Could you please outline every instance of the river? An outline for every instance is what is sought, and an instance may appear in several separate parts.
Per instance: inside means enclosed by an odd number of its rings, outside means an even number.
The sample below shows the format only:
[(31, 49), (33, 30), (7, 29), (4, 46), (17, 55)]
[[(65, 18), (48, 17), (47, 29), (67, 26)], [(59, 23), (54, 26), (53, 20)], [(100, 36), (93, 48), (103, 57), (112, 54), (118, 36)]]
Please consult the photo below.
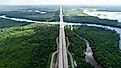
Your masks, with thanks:
[[(86, 61), (93, 65), (94, 65), (95, 68), (103, 68), (98, 65), (97, 64), (97, 63), (94, 58), (93, 55), (93, 53), (91, 47), (89, 45), (91, 44), (87, 41), (89, 40), (84, 39), (84, 40), (86, 43), (87, 47), (85, 53), (85, 57)], [(114, 27), (108, 26), (99, 25), (95, 24), (89, 24), (75, 23), (68, 23), (66, 22), (63, 24), (68, 25), (82, 25), (93, 26), (97, 27), (106, 28), (113, 30), (114, 30), (118, 33), (120, 34), (119, 48), (121, 49), (121, 28)], [(0, 18), (11, 19), (9, 20), (20, 21), (31, 22), (42, 23), (55, 24), (59, 24), (59, 22), (43, 22), (30, 20), (25, 19), (13, 18), (6, 17), (5, 15), (1, 16), (0, 17)]]
[[(68, 25), (82, 25), (93, 26), (97, 27), (106, 28), (113, 30), (114, 30), (118, 33), (120, 34), (119, 48), (121, 49), (121, 28), (114, 27), (101, 25), (94, 24), (90, 24), (76, 23), (68, 23), (66, 22), (63, 24)], [(2, 16), (0, 16), (0, 18), (11, 19), (9, 20), (20, 21), (31, 22), (42, 23), (55, 24), (59, 24), (59, 22), (44, 22), (36, 21), (25, 19), (15, 18), (11, 18), (7, 17), (4, 15)]]
[(93, 56), (93, 52), (91, 46), (90, 48), (90, 44), (88, 40), (84, 38), (83, 38), (85, 42), (87, 47), (86, 46), (86, 51), (84, 52), (85, 56), (86, 62), (88, 62), (96, 68), (102, 68), (96, 61)]
[(114, 27), (108, 26), (99, 25), (95, 24), (88, 24), (76, 23), (64, 23), (67, 25), (82, 25), (93, 26), (98, 27), (105, 28), (109, 29), (114, 30), (118, 33), (120, 34), (119, 47), (121, 50), (121, 28)]

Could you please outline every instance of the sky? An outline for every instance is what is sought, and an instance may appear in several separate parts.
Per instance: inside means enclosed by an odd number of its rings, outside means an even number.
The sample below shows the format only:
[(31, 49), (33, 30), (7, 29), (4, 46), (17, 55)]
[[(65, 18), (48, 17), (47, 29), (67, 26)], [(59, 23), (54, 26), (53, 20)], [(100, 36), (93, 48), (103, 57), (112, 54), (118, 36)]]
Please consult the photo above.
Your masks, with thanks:
[(59, 4), (62, 3), (60, 4), (73, 5), (121, 5), (121, 0), (0, 0), (0, 5), (41, 5), (45, 4), (49, 5), (50, 4)]

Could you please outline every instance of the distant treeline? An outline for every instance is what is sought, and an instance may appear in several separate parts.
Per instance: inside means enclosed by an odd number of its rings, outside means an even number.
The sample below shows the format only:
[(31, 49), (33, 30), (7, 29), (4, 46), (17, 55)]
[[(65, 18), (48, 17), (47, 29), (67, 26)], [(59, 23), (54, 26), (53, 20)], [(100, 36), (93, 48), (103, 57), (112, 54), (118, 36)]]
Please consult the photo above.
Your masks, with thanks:
[(33, 22), (28, 22), (16, 21), (6, 19), (0, 18), (0, 28), (5, 28), (18, 26), (22, 26), (27, 25), (32, 23)]
[(105, 19), (101, 19), (97, 17), (91, 16), (64, 16), (64, 20), (65, 22), (76, 23), (83, 23), (92, 24), (96, 24), (108, 26), (119, 27), (121, 28), (121, 23), (119, 22), (117, 21), (119, 20), (113, 20)]
[(6, 15), (8, 17), (15, 18), (28, 19), (38, 21), (50, 22), (55, 21), (59, 21), (59, 11), (58, 10), (56, 11), (50, 11), (52, 10), (48, 11), (50, 10), (46, 11), (42, 11), (47, 13), (43, 14), (42, 14), (39, 12), (31, 11), (30, 13), (28, 9), (28, 11), (26, 10), (27, 11), (23, 10), (25, 11), (6, 11), (0, 12), (0, 15)]

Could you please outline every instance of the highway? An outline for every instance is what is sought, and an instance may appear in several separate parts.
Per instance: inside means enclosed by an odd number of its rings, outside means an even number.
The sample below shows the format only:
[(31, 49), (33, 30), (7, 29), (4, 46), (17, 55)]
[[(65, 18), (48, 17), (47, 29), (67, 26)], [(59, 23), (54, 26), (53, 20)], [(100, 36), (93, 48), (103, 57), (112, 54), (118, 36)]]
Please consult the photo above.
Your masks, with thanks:
[(59, 37), (59, 47), (58, 51), (59, 49), (58, 58), (59, 58), (58, 62), (59, 60), (58, 64), (58, 68), (68, 68), (68, 62), (67, 53), (67, 49), (65, 37), (64, 24), (63, 19), (63, 15), (62, 6), (60, 6), (60, 24)]

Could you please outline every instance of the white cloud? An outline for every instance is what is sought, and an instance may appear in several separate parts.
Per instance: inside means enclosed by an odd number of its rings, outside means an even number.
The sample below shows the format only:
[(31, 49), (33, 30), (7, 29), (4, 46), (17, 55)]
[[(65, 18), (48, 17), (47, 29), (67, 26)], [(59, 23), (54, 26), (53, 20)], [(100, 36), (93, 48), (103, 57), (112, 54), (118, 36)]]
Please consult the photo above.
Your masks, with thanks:
[[(98, 5), (96, 4), (102, 5), (103, 4), (108, 5), (112, 4), (113, 5), (120, 5), (121, 4), (121, 0), (0, 0), (0, 5), (9, 5), (9, 4), (13, 5), (17, 5), (18, 3), (18, 5), (29, 4), (38, 4), (36, 5), (43, 4), (60, 4), (62, 1), (62, 4), (73, 4), (80, 5), (78, 4), (82, 5), (86, 5), (84, 4), (89, 5), (94, 5), (92, 4)], [(60, 3), (60, 1), (61, 1), (61, 2)]]

